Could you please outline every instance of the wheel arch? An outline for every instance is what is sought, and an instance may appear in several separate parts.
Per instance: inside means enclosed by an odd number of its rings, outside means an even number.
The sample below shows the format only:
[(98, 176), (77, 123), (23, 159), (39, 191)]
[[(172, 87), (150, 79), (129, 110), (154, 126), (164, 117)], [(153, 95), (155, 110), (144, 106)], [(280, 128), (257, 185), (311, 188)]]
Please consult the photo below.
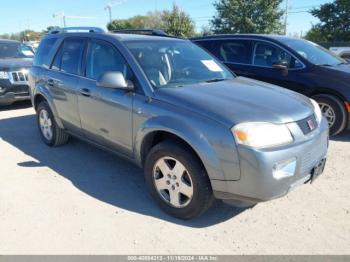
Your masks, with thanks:
[(335, 100), (339, 100), (337, 101), (339, 102), (335, 101), (337, 103), (342, 107), (344, 114), (345, 121), (343, 123), (342, 128), (339, 129), (342, 131), (336, 132), (333, 134), (336, 135), (341, 132), (345, 130), (343, 129), (349, 129), (350, 127), (350, 112), (349, 103), (347, 99), (338, 92), (334, 91), (335, 90), (324, 89), (314, 93), (311, 97), (314, 98), (319, 95), (319, 96), (324, 95), (322, 96), (327, 96), (335, 98)]
[(329, 95), (333, 96), (337, 98), (341, 101), (344, 106), (345, 108), (345, 106), (344, 102), (348, 100), (339, 92), (333, 89), (327, 88), (316, 88), (318, 89), (314, 89), (309, 95), (311, 98), (318, 95)]
[(226, 180), (221, 169), (220, 162), (216, 153), (210, 144), (207, 138), (202, 134), (189, 125), (178, 119), (171, 119), (163, 117), (149, 119), (136, 133), (135, 144), (135, 157), (140, 166), (143, 166), (148, 153), (153, 146), (167, 139), (169, 139), (177, 141), (191, 150), (198, 159), (207, 173), (210, 179), (217, 179)]
[(33, 105), (35, 110), (37, 110), (38, 105), (43, 101), (46, 101), (48, 104), (55, 118), (55, 120), (58, 126), (63, 129), (64, 127), (62, 122), (58, 115), (57, 111), (52, 98), (50, 94), (46, 91), (45, 90), (47, 89), (40, 88), (39, 87), (37, 91), (33, 97)]

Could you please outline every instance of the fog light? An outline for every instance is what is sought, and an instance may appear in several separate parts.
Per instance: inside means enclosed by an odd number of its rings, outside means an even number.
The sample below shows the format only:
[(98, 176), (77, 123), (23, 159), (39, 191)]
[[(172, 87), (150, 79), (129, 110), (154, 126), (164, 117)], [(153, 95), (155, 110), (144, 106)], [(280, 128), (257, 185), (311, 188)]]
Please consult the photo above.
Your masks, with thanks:
[(288, 177), (294, 176), (296, 169), (296, 162), (297, 164), (296, 158), (295, 158), (290, 159), (290, 160), (275, 164), (273, 168), (273, 177), (276, 179), (280, 179)]

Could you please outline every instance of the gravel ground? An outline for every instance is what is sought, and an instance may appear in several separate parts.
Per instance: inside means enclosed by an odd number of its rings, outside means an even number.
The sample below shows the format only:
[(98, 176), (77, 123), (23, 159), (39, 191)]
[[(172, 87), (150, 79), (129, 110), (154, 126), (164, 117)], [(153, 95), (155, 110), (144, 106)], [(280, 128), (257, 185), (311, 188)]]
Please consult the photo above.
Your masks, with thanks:
[(260, 204), (251, 209), (241, 210), (217, 202), (211, 210), (202, 217), (191, 221), (184, 222), (168, 216), (158, 209), (145, 189), (141, 170), (116, 157), (77, 140), (72, 140), (68, 145), (53, 149), (46, 147), (41, 141), (36, 127), (33, 109), (27, 104), (21, 104), (0, 110), (0, 253), (5, 254), (350, 254), (350, 132), (346, 133), (331, 141), (328, 162), (325, 173), (314, 184), (301, 187), (284, 198)]

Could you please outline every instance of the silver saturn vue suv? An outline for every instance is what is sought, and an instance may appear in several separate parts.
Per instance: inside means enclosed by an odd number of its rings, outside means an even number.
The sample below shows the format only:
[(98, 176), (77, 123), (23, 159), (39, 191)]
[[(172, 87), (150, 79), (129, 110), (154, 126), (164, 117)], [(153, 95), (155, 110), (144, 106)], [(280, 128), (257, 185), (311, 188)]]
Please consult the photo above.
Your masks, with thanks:
[(189, 41), (164, 36), (157, 31), (146, 31), (141, 34), (119, 33), (107, 33), (97, 28), (64, 28), (51, 31), (42, 41), (34, 58), (34, 64), (29, 73), (30, 91), (32, 102), (37, 114), (37, 122), (43, 141), (50, 146), (58, 146), (66, 143), (70, 136), (77, 137), (126, 158), (144, 169), (146, 184), (151, 194), (160, 207), (171, 215), (183, 219), (189, 219), (201, 215), (208, 209), (215, 198), (239, 205), (251, 205), (283, 196), (298, 186), (314, 181), (324, 170), (328, 145), (328, 123), (323, 118), (318, 104), (302, 95), (267, 83), (236, 76), (207, 52)]

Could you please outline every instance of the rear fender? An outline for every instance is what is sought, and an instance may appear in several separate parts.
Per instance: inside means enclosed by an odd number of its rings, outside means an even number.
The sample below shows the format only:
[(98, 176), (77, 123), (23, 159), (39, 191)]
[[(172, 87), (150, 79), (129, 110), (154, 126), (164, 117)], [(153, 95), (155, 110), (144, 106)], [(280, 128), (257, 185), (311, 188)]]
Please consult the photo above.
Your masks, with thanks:
[[(63, 123), (62, 122), (57, 112), (57, 110), (54, 103), (53, 98), (50, 93), (44, 85), (38, 85), (36, 88), (35, 93), (33, 97), (34, 98), (33, 103), (34, 105), (35, 98), (39, 95), (41, 95), (46, 101), (48, 103), (51, 110), (55, 118), (55, 120), (60, 129), (64, 129)], [(35, 106), (37, 106), (36, 104)]]

